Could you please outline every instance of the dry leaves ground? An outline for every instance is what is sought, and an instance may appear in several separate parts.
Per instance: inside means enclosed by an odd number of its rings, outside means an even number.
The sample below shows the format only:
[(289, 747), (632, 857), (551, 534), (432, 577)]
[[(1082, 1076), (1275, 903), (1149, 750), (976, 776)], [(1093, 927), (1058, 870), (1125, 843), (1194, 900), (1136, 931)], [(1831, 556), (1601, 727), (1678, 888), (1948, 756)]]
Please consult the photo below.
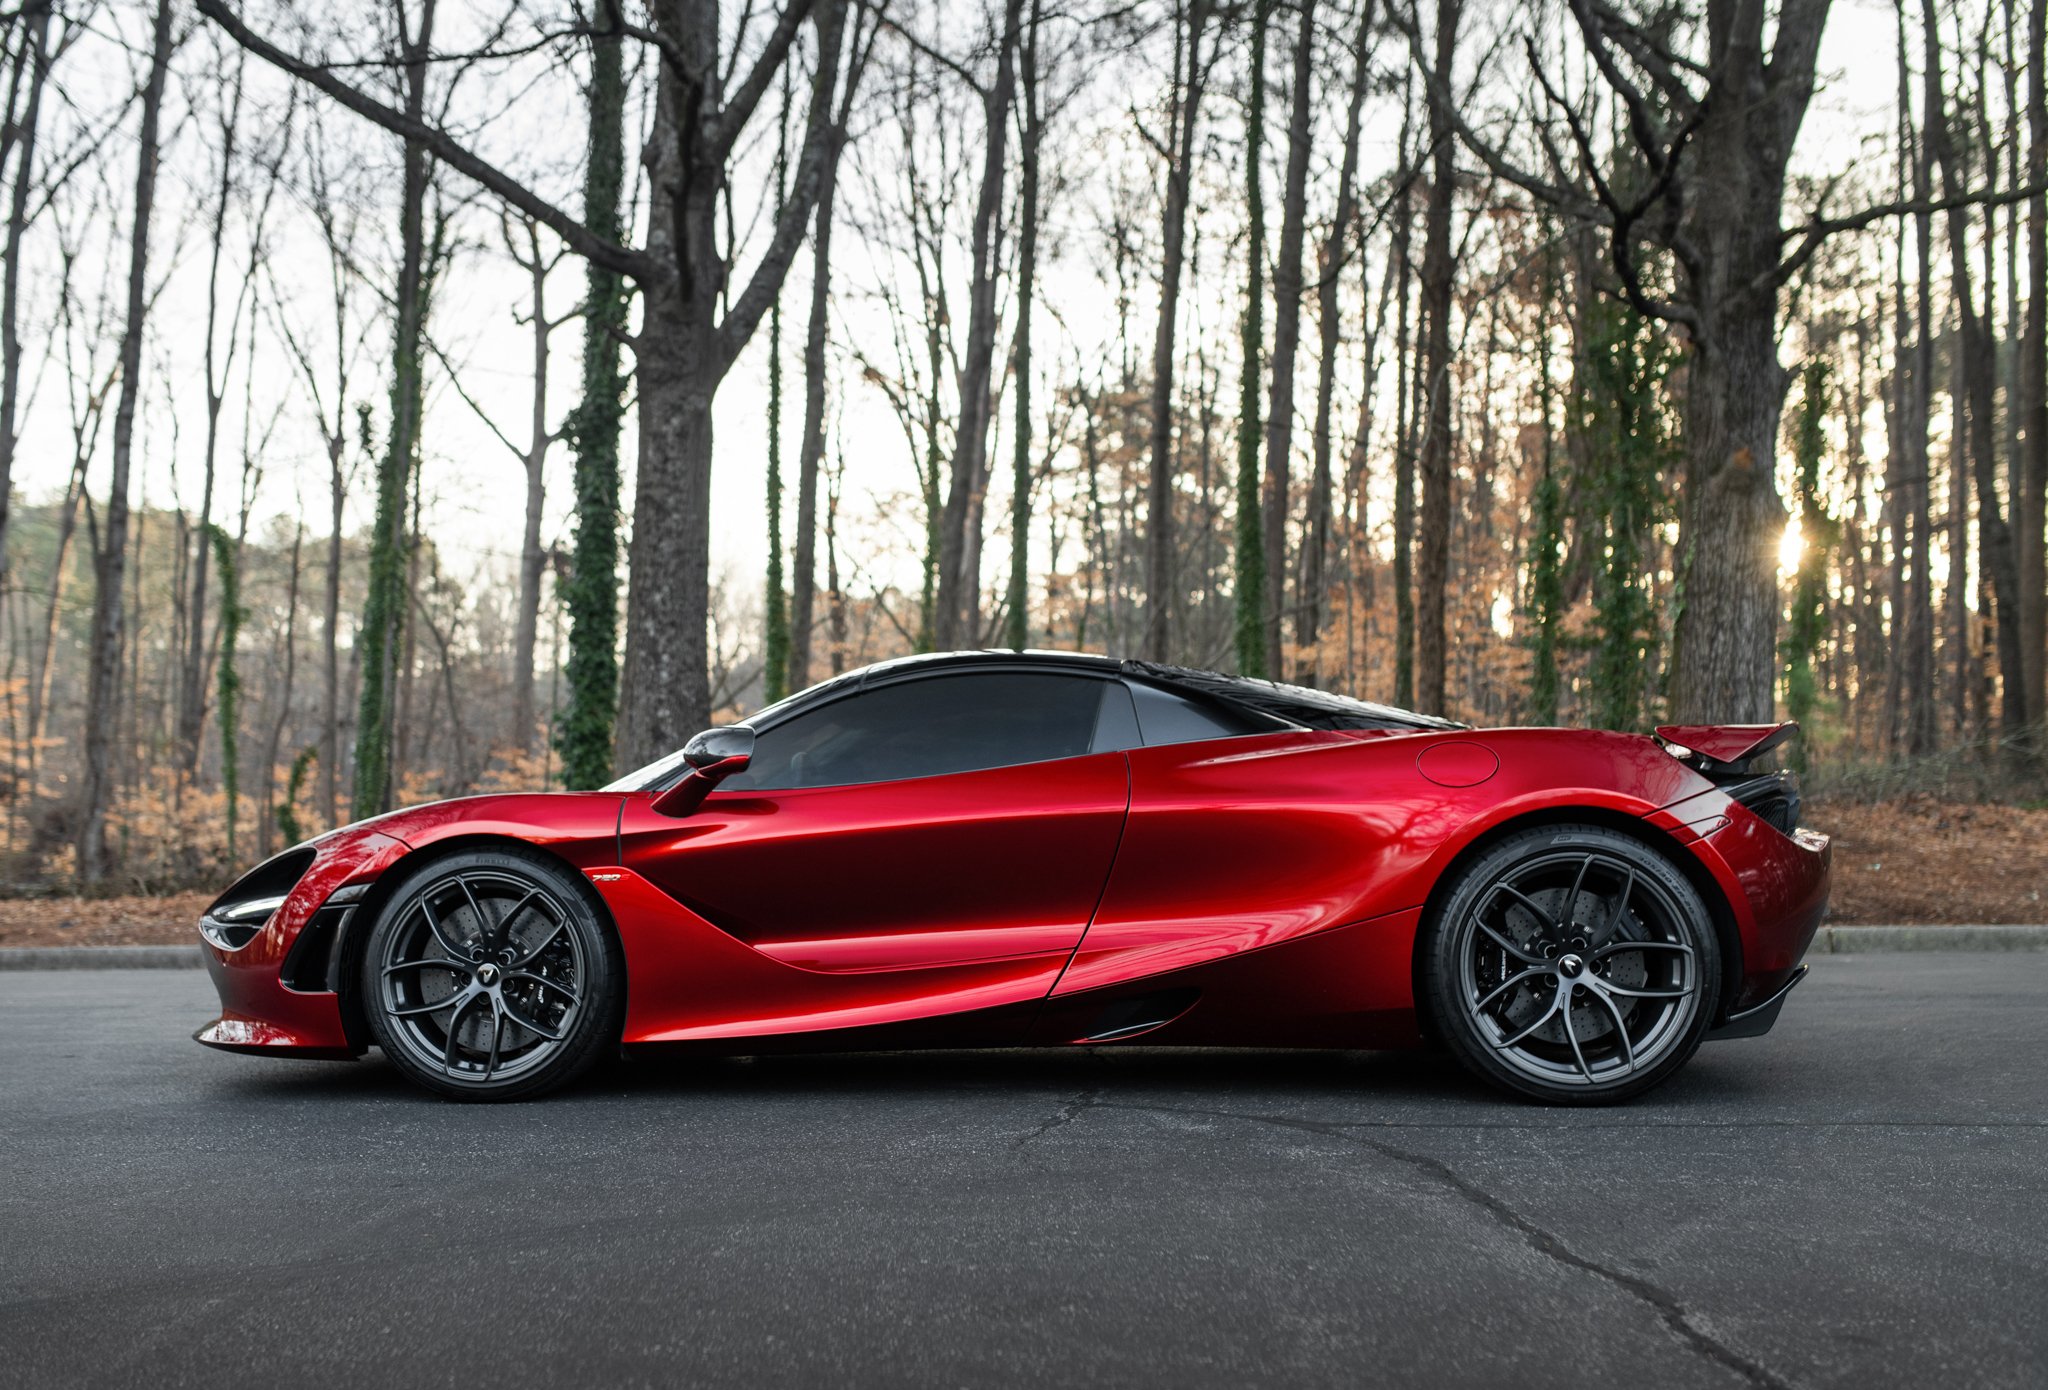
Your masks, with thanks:
[(1804, 822), (1832, 835), (1835, 841), (1831, 920), (1841, 923), (1932, 924), (2040, 924), (2048, 921), (2048, 809), (1952, 802), (1916, 797), (1880, 804), (1820, 803), (1807, 809)]
[[(1910, 798), (1884, 804), (1822, 803), (1809, 808), (1806, 822), (1836, 837), (1832, 920), (1840, 923), (1979, 924), (2048, 922), (2048, 810)], [(195, 940), (194, 923), (212, 895), (195, 892), (167, 896), (81, 899), (0, 900), (0, 946), (186, 944)]]

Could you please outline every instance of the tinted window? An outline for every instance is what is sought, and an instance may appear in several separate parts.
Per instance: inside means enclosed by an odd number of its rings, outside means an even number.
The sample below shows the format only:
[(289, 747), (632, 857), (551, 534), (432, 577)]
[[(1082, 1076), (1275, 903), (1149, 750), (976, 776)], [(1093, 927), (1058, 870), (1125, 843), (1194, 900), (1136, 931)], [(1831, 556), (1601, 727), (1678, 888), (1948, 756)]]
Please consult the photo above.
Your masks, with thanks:
[(848, 785), (933, 776), (1079, 756), (1090, 753), (1103, 694), (1111, 682), (1039, 673), (966, 673), (893, 683), (833, 702), (759, 733), (750, 770), (721, 784), (721, 790), (785, 789)]
[(1174, 692), (1134, 681), (1129, 687), (1135, 702), (1137, 721), (1146, 746), (1159, 746), (1273, 731), (1280, 726), (1220, 706), (1198, 703)]

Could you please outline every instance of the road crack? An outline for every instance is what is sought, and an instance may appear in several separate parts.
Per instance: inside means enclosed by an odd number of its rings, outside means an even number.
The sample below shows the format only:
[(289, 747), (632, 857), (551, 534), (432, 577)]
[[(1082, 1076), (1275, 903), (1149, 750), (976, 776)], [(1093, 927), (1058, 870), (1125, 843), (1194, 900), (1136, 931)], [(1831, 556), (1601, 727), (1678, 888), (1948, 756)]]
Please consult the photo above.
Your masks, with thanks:
[(1563, 1239), (1440, 1160), (1354, 1131), (1358, 1127), (1293, 1117), (1099, 1100), (1093, 1108), (1122, 1109), (1253, 1123), (1318, 1135), (1363, 1147), (1412, 1168), (1444, 1186), (1500, 1226), (1515, 1233), (1530, 1248), (1548, 1260), (1602, 1280), (1652, 1310), (1680, 1343), (1705, 1359), (1765, 1390), (1791, 1390), (1791, 1383), (1711, 1334), (1675, 1294), (1655, 1283), (1577, 1252)]
[(1037, 1141), (1053, 1131), (1070, 1125), (1084, 1112), (1099, 1105), (1100, 1088), (1089, 1088), (1080, 1092), (1072, 1099), (1062, 1104), (1057, 1111), (1033, 1130), (1016, 1141), (1016, 1147), (1023, 1147)]

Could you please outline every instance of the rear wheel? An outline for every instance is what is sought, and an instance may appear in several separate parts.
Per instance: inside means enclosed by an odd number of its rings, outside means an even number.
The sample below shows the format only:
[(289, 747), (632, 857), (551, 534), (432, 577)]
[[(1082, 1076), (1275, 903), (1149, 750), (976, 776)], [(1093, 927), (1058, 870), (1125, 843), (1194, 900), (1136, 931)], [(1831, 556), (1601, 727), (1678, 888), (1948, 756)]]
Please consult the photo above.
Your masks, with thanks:
[(588, 1068), (619, 1035), (624, 966), (616, 945), (578, 880), (551, 860), (512, 850), (477, 850), (426, 863), (399, 885), (374, 928), (365, 950), (362, 997), (372, 1032), (387, 1057), (413, 1080), (443, 1095), (465, 1099), (514, 1099), (534, 1096), (568, 1082)]
[(1437, 1030), (1466, 1067), (1498, 1086), (1553, 1103), (1594, 1104), (1622, 1100), (1660, 1084), (1691, 1056), (1711, 1023), (1719, 997), (1720, 952), (1710, 917), (1697, 891), (1662, 854), (1619, 832), (1596, 826), (1564, 824), (1512, 834), (1468, 866), (1426, 928), (1423, 964), (1424, 1001)]

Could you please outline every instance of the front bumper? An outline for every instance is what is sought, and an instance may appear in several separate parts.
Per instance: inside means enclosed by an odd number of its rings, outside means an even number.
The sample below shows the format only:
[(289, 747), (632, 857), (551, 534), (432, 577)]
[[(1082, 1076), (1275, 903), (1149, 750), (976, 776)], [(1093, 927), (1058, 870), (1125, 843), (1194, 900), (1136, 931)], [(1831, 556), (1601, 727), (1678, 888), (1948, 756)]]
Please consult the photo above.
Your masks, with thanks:
[(398, 840), (371, 831), (352, 832), (321, 845), (311, 866), (259, 932), (241, 948), (230, 950), (202, 937), (200, 951), (221, 1003), (221, 1015), (194, 1033), (195, 1040), (212, 1048), (249, 1054), (343, 1061), (360, 1055), (365, 1047), (346, 1027), (337, 980), (328, 978), (305, 982), (322, 988), (294, 988), (284, 973), (294, 945), (328, 898), (347, 886), (370, 883), (409, 848)]

